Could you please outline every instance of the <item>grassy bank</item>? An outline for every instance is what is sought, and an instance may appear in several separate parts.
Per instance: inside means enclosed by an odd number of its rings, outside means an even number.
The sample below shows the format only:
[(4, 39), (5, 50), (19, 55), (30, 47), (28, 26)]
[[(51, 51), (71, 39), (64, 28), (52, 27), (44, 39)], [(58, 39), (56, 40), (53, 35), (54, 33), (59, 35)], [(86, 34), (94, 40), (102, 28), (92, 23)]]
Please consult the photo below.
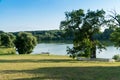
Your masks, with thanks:
[(15, 54), (16, 52), (14, 48), (10, 48), (2, 47), (0, 45), (0, 55), (6, 55)]
[(91, 62), (79, 61), (73, 60), (66, 56), (56, 56), (38, 55), (3, 55), (5, 56), (0, 56), (0, 80), (35, 80), (119, 80), (120, 78), (120, 63), (118, 62), (111, 63), (107, 62)]

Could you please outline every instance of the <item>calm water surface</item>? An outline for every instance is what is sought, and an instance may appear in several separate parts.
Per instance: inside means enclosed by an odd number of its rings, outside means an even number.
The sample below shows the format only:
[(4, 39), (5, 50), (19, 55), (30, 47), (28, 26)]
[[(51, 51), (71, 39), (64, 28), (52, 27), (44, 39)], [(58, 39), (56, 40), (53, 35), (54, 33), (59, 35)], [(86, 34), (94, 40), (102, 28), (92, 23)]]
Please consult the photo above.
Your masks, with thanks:
[[(49, 52), (50, 54), (59, 55), (66, 55), (67, 54), (66, 49), (67, 46), (72, 47), (73, 45), (72, 44), (60, 43), (41, 43), (37, 45), (33, 51), (33, 54), (38, 54), (42, 52)], [(111, 58), (116, 54), (120, 54), (120, 50), (119, 50), (112, 46), (108, 46), (110, 47), (107, 47), (107, 50), (103, 50), (103, 51), (99, 53), (98, 49), (97, 51), (97, 57), (100, 58)]]

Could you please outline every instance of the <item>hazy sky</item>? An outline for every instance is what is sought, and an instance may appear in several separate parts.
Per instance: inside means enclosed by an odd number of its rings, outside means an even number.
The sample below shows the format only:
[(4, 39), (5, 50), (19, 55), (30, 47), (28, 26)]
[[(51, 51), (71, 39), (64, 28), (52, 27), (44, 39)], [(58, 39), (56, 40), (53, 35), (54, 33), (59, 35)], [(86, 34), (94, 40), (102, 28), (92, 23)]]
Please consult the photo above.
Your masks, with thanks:
[(120, 13), (120, 0), (0, 0), (0, 30), (2, 30), (6, 32), (20, 31), (39, 30), (44, 30), (59, 29), (59, 25), (61, 20), (64, 20), (65, 14), (64, 16), (64, 12), (69, 11), (75, 10), (78, 9), (82, 9), (86, 10), (89, 9), (94, 10), (99, 9), (103, 9), (107, 11), (113, 10), (114, 9)]

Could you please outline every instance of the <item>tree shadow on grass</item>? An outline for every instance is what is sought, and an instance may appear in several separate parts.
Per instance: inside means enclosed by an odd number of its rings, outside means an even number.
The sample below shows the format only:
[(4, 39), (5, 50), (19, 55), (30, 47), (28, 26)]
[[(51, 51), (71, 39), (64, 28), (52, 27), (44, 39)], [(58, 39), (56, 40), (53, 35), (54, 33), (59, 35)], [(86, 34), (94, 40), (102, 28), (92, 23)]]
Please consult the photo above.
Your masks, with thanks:
[[(13, 80), (120, 80), (120, 69), (119, 65), (118, 67), (104, 67), (98, 66), (96, 67), (49, 67), (41, 68), (30, 70), (4, 70), (0, 72), (0, 73), (7, 74), (25, 73), (34, 75), (34, 77), (32, 76), (33, 77), (23, 78), (17, 78)], [(43, 75), (45, 76), (40, 76)]]
[(51, 63), (49, 62), (56, 63), (64, 62), (68, 62), (72, 63), (73, 62), (77, 60), (69, 59), (36, 59), (38, 60), (34, 59), (22, 59), (10, 60), (0, 59), (0, 63)]

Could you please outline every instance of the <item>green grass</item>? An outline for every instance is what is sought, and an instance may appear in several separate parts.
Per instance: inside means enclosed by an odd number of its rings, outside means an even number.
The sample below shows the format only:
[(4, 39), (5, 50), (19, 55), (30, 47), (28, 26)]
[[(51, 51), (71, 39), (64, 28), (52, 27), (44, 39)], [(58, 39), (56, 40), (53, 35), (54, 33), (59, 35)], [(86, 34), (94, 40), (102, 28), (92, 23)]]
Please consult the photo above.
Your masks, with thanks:
[(120, 62), (103, 62), (83, 61), (79, 61), (73, 60), (70, 58), (66, 56), (61, 56), (49, 55), (51, 56), (45, 55), (3, 55), (1, 56), (0, 57), (0, 80), (120, 80)]
[(6, 55), (15, 54), (15, 49), (14, 48), (10, 48), (2, 47), (0, 45), (0, 55)]

